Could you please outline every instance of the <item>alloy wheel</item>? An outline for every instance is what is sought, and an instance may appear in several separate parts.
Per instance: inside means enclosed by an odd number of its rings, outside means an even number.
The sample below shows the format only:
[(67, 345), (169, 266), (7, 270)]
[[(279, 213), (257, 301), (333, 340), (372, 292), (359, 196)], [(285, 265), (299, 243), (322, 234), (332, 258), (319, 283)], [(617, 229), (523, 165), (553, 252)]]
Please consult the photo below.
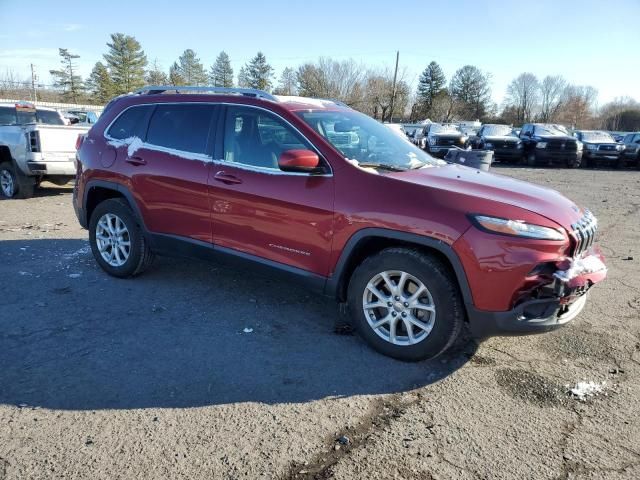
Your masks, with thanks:
[(120, 217), (114, 214), (107, 213), (100, 218), (96, 226), (96, 243), (101, 256), (110, 266), (119, 267), (125, 264), (130, 256), (131, 248), (131, 240), (129, 232), (125, 224)]
[(13, 176), (11, 172), (5, 168), (0, 171), (0, 187), (2, 191), (3, 195), (9, 198), (13, 197), (15, 193), (15, 184)]
[(384, 271), (374, 276), (367, 284), (362, 298), (364, 315), (369, 325), (377, 335), (391, 344), (405, 346), (417, 344), (429, 336), (433, 328), (436, 317), (436, 308), (430, 292), (423, 282), (414, 276), (404, 271)]

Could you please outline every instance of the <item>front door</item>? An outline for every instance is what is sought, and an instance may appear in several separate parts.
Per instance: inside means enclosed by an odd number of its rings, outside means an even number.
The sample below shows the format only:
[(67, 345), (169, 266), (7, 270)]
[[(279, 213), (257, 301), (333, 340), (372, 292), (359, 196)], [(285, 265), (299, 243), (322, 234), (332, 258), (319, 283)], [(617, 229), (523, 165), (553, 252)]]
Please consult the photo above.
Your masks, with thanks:
[(334, 182), (328, 166), (324, 175), (284, 172), (278, 168), (278, 157), (284, 151), (291, 149), (314, 149), (305, 138), (283, 119), (264, 110), (247, 106), (230, 106), (226, 109), (223, 144), (223, 160), (214, 160), (209, 180), (212, 209), (213, 241), (216, 245), (326, 276), (332, 240), (334, 191)]

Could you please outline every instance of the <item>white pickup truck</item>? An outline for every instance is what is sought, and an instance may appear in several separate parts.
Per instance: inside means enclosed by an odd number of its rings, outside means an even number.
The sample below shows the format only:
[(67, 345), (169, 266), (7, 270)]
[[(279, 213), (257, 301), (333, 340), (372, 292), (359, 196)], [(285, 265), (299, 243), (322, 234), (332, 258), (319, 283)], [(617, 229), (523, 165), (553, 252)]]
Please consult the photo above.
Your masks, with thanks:
[(6, 198), (29, 198), (43, 179), (62, 186), (75, 177), (75, 155), (78, 136), (88, 131), (89, 126), (66, 126), (61, 114), (53, 109), (34, 106), (28, 103), (21, 102), (16, 104), (0, 104), (0, 193)]

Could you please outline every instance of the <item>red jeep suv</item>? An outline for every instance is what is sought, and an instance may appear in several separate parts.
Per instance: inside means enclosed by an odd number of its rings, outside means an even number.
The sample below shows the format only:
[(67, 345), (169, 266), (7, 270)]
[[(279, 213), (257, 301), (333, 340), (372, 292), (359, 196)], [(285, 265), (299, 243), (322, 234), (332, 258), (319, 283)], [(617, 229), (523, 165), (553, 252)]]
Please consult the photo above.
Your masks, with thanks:
[(595, 217), (554, 190), (434, 159), (380, 123), (339, 103), (331, 100), (274, 96), (257, 90), (192, 87), (151, 87), (114, 99), (87, 135), (79, 141), (74, 205), (80, 224), (89, 230), (91, 248), (100, 267), (115, 277), (133, 277), (149, 266), (155, 254), (184, 255), (208, 258), (223, 255), (294, 276), (347, 305), (352, 323), (372, 347), (387, 355), (407, 361), (435, 357), (451, 346), (466, 321), (476, 337), (549, 331), (573, 319), (584, 308), (589, 288), (607, 275), (595, 240), (597, 224)]

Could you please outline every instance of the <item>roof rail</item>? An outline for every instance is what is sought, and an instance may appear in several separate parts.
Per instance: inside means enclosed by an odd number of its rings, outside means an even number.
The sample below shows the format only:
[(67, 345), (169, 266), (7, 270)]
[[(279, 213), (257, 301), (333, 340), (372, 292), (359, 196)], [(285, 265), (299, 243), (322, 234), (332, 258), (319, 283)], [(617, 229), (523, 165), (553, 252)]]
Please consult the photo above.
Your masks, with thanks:
[(278, 101), (276, 97), (264, 91), (258, 89), (225, 87), (201, 86), (147, 86), (133, 92), (133, 94), (159, 94), (166, 91), (187, 92), (203, 92), (224, 94), (231, 95), (242, 95), (257, 98), (262, 98), (276, 102)]

